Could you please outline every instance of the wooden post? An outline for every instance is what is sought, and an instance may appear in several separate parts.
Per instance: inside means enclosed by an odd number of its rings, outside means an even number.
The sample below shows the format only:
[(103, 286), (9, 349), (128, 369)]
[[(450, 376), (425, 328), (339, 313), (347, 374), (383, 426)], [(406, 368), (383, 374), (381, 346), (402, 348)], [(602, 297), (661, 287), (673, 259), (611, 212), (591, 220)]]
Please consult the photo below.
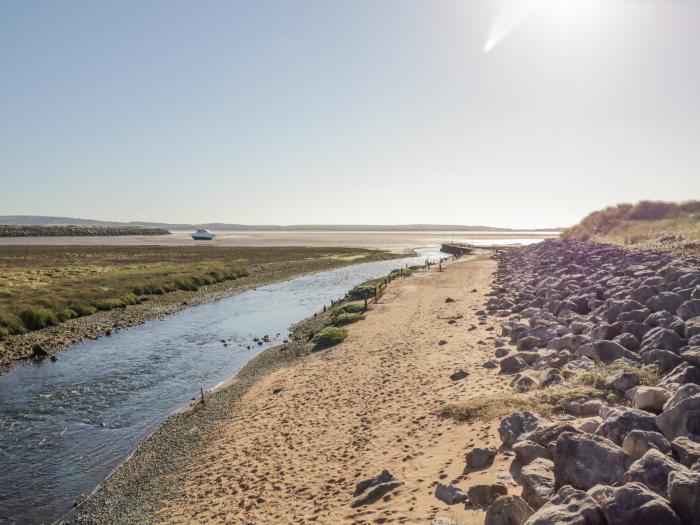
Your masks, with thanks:
[(368, 293), (365, 289), (364, 300), (364, 311), (366, 312), (368, 309)]
[(201, 388), (200, 386), (201, 403), (201, 404), (205, 404), (205, 399), (202, 386)]

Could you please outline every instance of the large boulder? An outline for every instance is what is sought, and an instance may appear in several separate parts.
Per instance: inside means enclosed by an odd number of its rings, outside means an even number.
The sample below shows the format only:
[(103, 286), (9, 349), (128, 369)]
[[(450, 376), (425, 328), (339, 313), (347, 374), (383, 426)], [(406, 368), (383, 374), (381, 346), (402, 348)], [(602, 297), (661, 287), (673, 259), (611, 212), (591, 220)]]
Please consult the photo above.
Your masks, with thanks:
[(645, 455), (647, 451), (653, 448), (658, 450), (664, 454), (669, 454), (671, 451), (671, 445), (665, 437), (658, 432), (654, 432), (639, 430), (633, 430), (628, 433), (623, 442), (623, 448), (628, 455), (634, 460), (639, 459)]
[(687, 470), (684, 466), (676, 462), (666, 455), (654, 448), (646, 452), (644, 456), (633, 463), (625, 474), (624, 481), (628, 483), (633, 482), (637, 482), (641, 483), (662, 497), (667, 497), (667, 486), (669, 474), (676, 471)]
[(676, 438), (682, 436), (688, 437), (696, 441), (700, 441), (700, 394), (696, 394), (674, 404), (656, 417), (656, 424), (666, 438), (672, 441)]
[(609, 439), (619, 446), (623, 444), (624, 439), (631, 430), (658, 431), (654, 414), (648, 412), (629, 408), (629, 409), (611, 410), (604, 419), (596, 432), (597, 435), (602, 436)]
[(498, 431), (500, 439), (504, 445), (509, 446), (517, 442), (522, 435), (534, 431), (540, 425), (541, 421), (539, 416), (531, 412), (525, 411), (508, 416), (501, 421)]
[(662, 411), (665, 404), (671, 396), (671, 392), (661, 387), (639, 386), (636, 390), (632, 399), (632, 404), (636, 409), (659, 413)]
[(690, 468), (700, 459), (700, 443), (685, 437), (678, 437), (672, 441), (670, 445), (673, 452), (674, 457), (683, 465)]
[(527, 363), (521, 356), (517, 355), (510, 355), (501, 360), (500, 363), (501, 373), (506, 374), (514, 374), (520, 372), (529, 366)]
[(682, 360), (692, 365), (696, 366), (700, 366), (700, 346), (688, 346), (681, 349), (680, 354)]
[(438, 483), (435, 490), (435, 497), (448, 505), (452, 505), (466, 501), (468, 497), (467, 494), (457, 487), (453, 485), (449, 485)]
[(595, 499), (586, 493), (568, 486), (564, 486), (543, 506), (528, 519), (525, 525), (607, 525), (601, 509)]
[(612, 490), (610, 496), (602, 501), (602, 511), (609, 525), (681, 525), (680, 519), (665, 499), (659, 496), (640, 483), (628, 483)]
[(622, 479), (631, 462), (631, 460), (625, 451), (610, 440), (600, 436), (588, 434), (562, 433), (557, 440), (554, 456), (554, 471), (557, 488), (568, 484), (577, 489), (586, 490), (597, 484), (612, 485)]
[(662, 311), (675, 312), (682, 303), (683, 299), (681, 296), (673, 292), (662, 292), (650, 298), (646, 303), (647, 307), (654, 312)]
[(684, 339), (675, 331), (668, 328), (656, 327), (646, 333), (641, 343), (641, 351), (642, 353), (649, 350), (660, 349), (671, 351), (677, 353), (679, 349), (685, 345)]
[(523, 440), (515, 443), (512, 447), (517, 460), (519, 460), (522, 465), (526, 465), (538, 458), (551, 459), (552, 456), (548, 448), (529, 440)]
[(687, 471), (677, 471), (670, 473), (668, 481), (668, 496), (671, 506), (681, 518), (686, 525), (700, 525), (700, 472), (685, 470)]
[(469, 469), (481, 469), (490, 466), (493, 462), (497, 451), (495, 447), (489, 446), (484, 447), (475, 447), (467, 453), (466, 460), (466, 467)]
[(468, 489), (467, 494), (469, 502), (473, 507), (487, 507), (500, 497), (507, 495), (507, 487), (501, 483), (496, 483), (494, 484), (474, 485)]
[(673, 391), (677, 390), (680, 386), (691, 383), (696, 384), (700, 384), (700, 368), (692, 365), (686, 362), (682, 362), (671, 371), (663, 377), (657, 386), (663, 387)]
[(695, 317), (700, 316), (700, 299), (692, 299), (682, 303), (678, 308), (677, 311), (678, 316), (685, 321)]
[(523, 487), (522, 497), (533, 509), (537, 510), (549, 500), (554, 495), (554, 475), (553, 471), (554, 465), (551, 460), (541, 458), (537, 458), (527, 465), (523, 467), (518, 480)]
[(639, 373), (622, 369), (619, 369), (614, 371), (605, 378), (605, 385), (607, 388), (619, 391), (624, 392), (636, 386), (640, 383)]
[(485, 517), (484, 525), (523, 525), (535, 511), (521, 498), (517, 496), (504, 496), (497, 499), (487, 510)]
[(656, 349), (645, 352), (642, 356), (642, 362), (645, 364), (656, 364), (662, 372), (667, 372), (672, 370), (682, 362), (682, 358), (675, 353), (666, 350)]
[(576, 351), (576, 355), (580, 357), (587, 357), (598, 363), (609, 363), (621, 358), (636, 362), (640, 360), (639, 356), (635, 353), (628, 350), (618, 343), (611, 341), (597, 341), (583, 345)]

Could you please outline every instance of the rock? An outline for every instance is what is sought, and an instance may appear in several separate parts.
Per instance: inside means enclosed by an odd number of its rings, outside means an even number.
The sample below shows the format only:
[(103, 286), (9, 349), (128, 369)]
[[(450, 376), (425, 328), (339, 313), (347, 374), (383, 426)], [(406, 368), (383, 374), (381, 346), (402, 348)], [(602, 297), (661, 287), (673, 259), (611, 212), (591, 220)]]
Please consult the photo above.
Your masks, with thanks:
[(526, 465), (538, 458), (551, 459), (552, 456), (548, 449), (541, 445), (529, 440), (522, 440), (524, 441), (519, 441), (513, 445), (513, 450), (517, 459), (524, 465)]
[(597, 501), (585, 492), (573, 488), (569, 486), (564, 486), (556, 493), (552, 499), (543, 506), (528, 519), (525, 525), (607, 525), (601, 509)]
[(487, 360), (482, 366), (487, 369), (494, 369), (498, 367), (498, 365), (495, 361), (491, 360)]
[(640, 350), (642, 353), (649, 350), (660, 349), (671, 351), (677, 353), (679, 349), (685, 345), (685, 341), (680, 337), (678, 333), (668, 328), (656, 327), (647, 332), (642, 341)]
[(661, 387), (639, 386), (636, 389), (632, 402), (634, 408), (653, 412), (659, 414), (663, 409), (663, 407), (666, 402), (671, 396), (671, 392)]
[(630, 483), (614, 489), (609, 497), (602, 502), (602, 511), (609, 525), (681, 525), (679, 517), (669, 505), (666, 500), (660, 497), (640, 483)]
[(623, 369), (620, 369), (613, 372), (606, 377), (605, 386), (612, 389), (623, 392), (628, 390), (633, 387), (637, 386), (640, 382), (638, 373), (627, 371)]
[(521, 498), (517, 496), (504, 496), (499, 498), (488, 508), (485, 518), (484, 525), (523, 525), (535, 511)]
[(675, 312), (682, 303), (683, 301), (681, 296), (672, 292), (661, 292), (648, 300), (646, 304), (647, 307), (654, 312), (664, 311), (671, 312)]
[(469, 469), (481, 469), (490, 466), (493, 462), (497, 451), (495, 447), (488, 446), (486, 447), (478, 447), (474, 448), (467, 453), (466, 460), (466, 467)]
[(684, 524), (691, 525), (700, 525), (700, 472), (690, 471), (679, 471), (670, 473), (668, 481), (668, 497), (671, 506), (681, 518)]
[(637, 352), (640, 348), (640, 344), (637, 338), (633, 334), (626, 332), (614, 337), (612, 341), (617, 343), (629, 350), (633, 352)]
[(603, 400), (596, 398), (591, 399), (576, 399), (566, 402), (565, 407), (565, 411), (576, 416), (586, 417), (598, 415), (601, 407), (607, 405)]
[(597, 431), (596, 434), (609, 439), (620, 447), (628, 433), (632, 430), (658, 431), (655, 415), (648, 412), (634, 409), (622, 409), (613, 411), (604, 419)]
[(509, 446), (518, 441), (521, 435), (535, 430), (541, 422), (540, 417), (531, 412), (525, 411), (508, 416), (501, 421), (498, 431), (500, 439), (504, 445)]
[(468, 499), (471, 504), (476, 507), (487, 507), (493, 503), (497, 498), (507, 495), (507, 489), (505, 485), (501, 483), (476, 485), (469, 488), (467, 492)]
[(592, 370), (595, 366), (595, 362), (591, 359), (586, 357), (581, 357), (571, 361), (562, 367), (562, 372), (565, 377), (585, 372)]
[(496, 358), (502, 358), (508, 355), (510, 351), (506, 348), (501, 347), (496, 349), (495, 354), (494, 354)]
[(509, 385), (515, 390), (521, 392), (527, 391), (537, 386), (537, 381), (531, 377), (524, 373), (518, 373), (513, 379)]
[(544, 345), (544, 341), (538, 337), (532, 336), (527, 336), (518, 340), (517, 347), (517, 351), (528, 351), (535, 350), (540, 347)]
[(646, 364), (656, 364), (662, 372), (667, 372), (671, 370), (681, 363), (682, 358), (675, 353), (665, 350), (656, 349), (645, 352), (642, 356), (642, 361)]
[(456, 301), (453, 298), (449, 297), (448, 297), (445, 299), (445, 303), (452, 303)]
[(623, 449), (629, 455), (631, 459), (635, 460), (639, 459), (645, 455), (647, 451), (653, 448), (658, 450), (664, 454), (668, 454), (671, 450), (671, 446), (667, 439), (660, 433), (640, 430), (633, 430), (628, 433), (623, 442)]
[(696, 394), (677, 403), (656, 417), (656, 423), (658, 427), (667, 439), (672, 440), (678, 437), (685, 436), (690, 438), (696, 441), (700, 440), (700, 394)]
[(501, 373), (506, 374), (512, 374), (517, 373), (523, 370), (528, 367), (527, 363), (523, 359), (523, 358), (517, 355), (512, 355), (504, 358), (500, 362)]
[(689, 346), (681, 349), (680, 354), (682, 360), (692, 365), (696, 366), (700, 365), (700, 346)]
[(453, 485), (447, 485), (438, 483), (435, 490), (435, 497), (440, 500), (449, 505), (452, 505), (463, 502), (467, 500), (467, 494), (457, 487)]
[(638, 482), (641, 483), (662, 497), (666, 498), (667, 492), (667, 485), (669, 474), (676, 471), (687, 470), (684, 466), (676, 462), (655, 448), (651, 448), (639, 459), (633, 463), (625, 474), (624, 479), (626, 483)]
[(551, 460), (542, 458), (536, 458), (530, 463), (522, 468), (519, 479), (520, 483), (523, 487), (522, 497), (533, 509), (537, 510), (547, 502), (554, 494), (554, 464)]
[(682, 401), (700, 393), (700, 385), (691, 384), (686, 384), (679, 387), (678, 388), (664, 405), (662, 410), (668, 410), (670, 409)]
[(590, 489), (585, 492), (590, 496), (600, 505), (607, 499), (611, 498), (614, 488), (610, 486), (601, 484), (597, 484)]
[(372, 478), (367, 479), (362, 481), (357, 484), (354, 492), (353, 496), (358, 496), (367, 490), (368, 488), (384, 483), (385, 483), (397, 480), (390, 471), (385, 469), (378, 475)]
[(622, 479), (631, 462), (629, 457), (624, 450), (611, 441), (601, 436), (586, 434), (565, 433), (560, 435), (557, 441), (554, 456), (554, 470), (556, 486), (570, 485), (575, 488), (586, 490), (597, 484), (613, 484)]
[(673, 452), (674, 457), (683, 465), (689, 468), (693, 466), (700, 458), (700, 443), (683, 436), (674, 439), (670, 446)]
[(678, 315), (682, 320), (686, 321), (690, 319), (695, 317), (700, 316), (700, 299), (692, 299), (682, 303), (677, 310)]
[(700, 367), (693, 366), (686, 362), (682, 362), (670, 372), (663, 377), (657, 386), (663, 387), (673, 391), (677, 390), (679, 386), (691, 383), (697, 384), (700, 383)]
[(543, 389), (554, 385), (559, 384), (564, 380), (560, 372), (555, 368), (547, 368), (540, 373), (539, 380), (540, 385)]
[(552, 424), (542, 424), (535, 430), (526, 435), (528, 439), (542, 446), (547, 447), (555, 443), (560, 435), (565, 432), (581, 433), (580, 431), (567, 422), (559, 422)]
[(595, 342), (584, 345), (576, 351), (576, 355), (582, 357), (587, 357), (598, 363), (609, 363), (622, 358), (626, 359), (633, 362), (639, 361), (639, 355), (628, 350), (619, 344), (612, 341), (595, 341)]
[(463, 369), (459, 369), (451, 374), (449, 377), (452, 381), (458, 381), (468, 377), (469, 373)]

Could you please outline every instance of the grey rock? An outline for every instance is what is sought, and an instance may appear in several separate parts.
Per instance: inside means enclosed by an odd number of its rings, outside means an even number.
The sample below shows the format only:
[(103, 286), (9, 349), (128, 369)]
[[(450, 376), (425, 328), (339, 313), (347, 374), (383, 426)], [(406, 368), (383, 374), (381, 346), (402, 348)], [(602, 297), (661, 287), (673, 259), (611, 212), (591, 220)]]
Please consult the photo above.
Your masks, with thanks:
[(658, 414), (662, 411), (665, 404), (671, 396), (671, 392), (661, 387), (639, 386), (636, 389), (632, 402), (634, 408), (647, 411), (653, 412)]
[(435, 490), (435, 497), (440, 500), (449, 505), (465, 502), (468, 498), (467, 494), (457, 487), (453, 485), (449, 485), (438, 483)]
[(469, 374), (468, 372), (462, 369), (459, 369), (451, 374), (449, 377), (452, 381), (458, 381), (466, 378)]
[(517, 496), (504, 496), (499, 498), (488, 508), (485, 518), (484, 525), (523, 525), (535, 511), (521, 498)]
[(496, 349), (495, 354), (494, 354), (496, 358), (502, 358), (508, 355), (510, 351), (506, 348), (502, 347)]
[(590, 399), (576, 399), (566, 402), (564, 409), (568, 413), (582, 417), (588, 417), (598, 415), (601, 407), (606, 405), (605, 401), (597, 398)]
[(622, 409), (613, 411), (606, 416), (595, 434), (609, 439), (620, 447), (628, 433), (632, 430), (658, 431), (656, 420), (654, 414), (644, 411), (633, 409)]
[(639, 459), (645, 455), (647, 451), (653, 448), (658, 450), (664, 454), (668, 454), (671, 450), (671, 446), (667, 439), (660, 433), (640, 430), (633, 430), (628, 433), (623, 442), (623, 449), (629, 455), (631, 459), (635, 460)]
[(670, 372), (663, 377), (657, 386), (663, 387), (673, 391), (677, 390), (679, 386), (691, 383), (697, 384), (700, 383), (700, 367), (693, 366), (686, 362), (682, 362)]
[(700, 299), (692, 299), (682, 303), (677, 310), (678, 316), (685, 321), (695, 317), (700, 316)]
[(672, 440), (678, 437), (685, 436), (690, 438), (696, 441), (700, 440), (700, 394), (696, 394), (677, 403), (656, 417), (656, 423), (658, 427), (667, 439)]
[(680, 356), (667, 350), (656, 349), (648, 351), (641, 355), (644, 364), (656, 364), (662, 372), (667, 372), (671, 370), (681, 363), (682, 360)]
[(482, 366), (487, 369), (494, 369), (498, 367), (498, 365), (495, 361), (491, 360), (487, 360)]
[(546, 388), (554, 385), (559, 384), (564, 380), (560, 372), (555, 368), (547, 368), (540, 373), (539, 379), (539, 383), (542, 388)]
[(544, 341), (538, 337), (532, 336), (528, 336), (523, 338), (519, 339), (517, 346), (517, 351), (529, 351), (534, 350), (540, 347), (545, 345)]
[(513, 379), (510, 384), (513, 389), (520, 392), (528, 391), (537, 386), (537, 381), (531, 377), (526, 374), (522, 373), (518, 373)]
[(358, 483), (352, 496), (358, 496), (367, 490), (367, 489), (380, 484), (397, 480), (394, 476), (390, 471), (385, 469), (378, 475), (372, 478), (366, 479)]
[(500, 362), (501, 373), (506, 374), (514, 374), (519, 372), (523, 370), (529, 366), (527, 364), (520, 355), (512, 355), (504, 358)]
[(684, 524), (689, 525), (700, 525), (700, 472), (690, 471), (679, 471), (670, 473), (668, 481), (668, 497), (671, 506), (681, 518)]
[(628, 483), (613, 490), (608, 498), (604, 499), (601, 505), (605, 517), (609, 525), (681, 525), (679, 517), (669, 505), (667, 501), (639, 483)]
[(685, 346), (685, 342), (677, 332), (668, 328), (656, 327), (647, 332), (642, 341), (640, 350), (642, 353), (648, 350), (661, 349), (670, 351), (677, 353), (680, 348)]
[(597, 484), (614, 484), (622, 479), (632, 461), (624, 450), (611, 441), (603, 437), (590, 434), (565, 433), (560, 435), (557, 441), (554, 456), (554, 470), (556, 486), (570, 485), (576, 489), (586, 490)]
[(486, 447), (475, 447), (467, 453), (466, 460), (466, 465), (468, 469), (481, 469), (490, 466), (493, 462), (497, 451), (495, 447), (488, 446)]
[(700, 460), (700, 443), (683, 436), (672, 440), (671, 447), (674, 457), (683, 465), (690, 468)]
[(683, 301), (681, 296), (672, 292), (662, 292), (649, 299), (646, 303), (647, 307), (654, 312), (662, 311), (675, 312)]
[(516, 443), (512, 447), (516, 457), (523, 465), (527, 465), (537, 458), (552, 459), (552, 456), (549, 450), (545, 447), (529, 440), (523, 440)]
[(553, 472), (554, 464), (551, 460), (542, 458), (536, 458), (530, 463), (522, 468), (520, 475), (518, 480), (523, 487), (522, 497), (533, 509), (537, 510), (549, 500), (554, 494), (554, 474)]
[(587, 357), (598, 363), (609, 363), (622, 358), (635, 362), (640, 360), (638, 355), (628, 350), (619, 344), (612, 341), (595, 341), (595, 342), (584, 345), (576, 351), (576, 355), (582, 357)]
[(533, 514), (527, 521), (525, 525), (607, 525), (601, 509), (597, 501), (585, 492), (573, 488), (569, 486), (564, 486), (559, 489), (552, 499)]
[(479, 507), (487, 507), (500, 497), (507, 495), (507, 487), (501, 483), (496, 483), (494, 484), (490, 484), (476, 485), (469, 488), (467, 492), (468, 499), (472, 506)]
[(615, 390), (624, 392), (638, 385), (640, 381), (638, 373), (624, 370), (625, 369), (620, 369), (613, 372), (609, 375), (606, 378), (605, 384), (607, 388), (611, 388)]
[(664, 498), (667, 496), (667, 489), (668, 477), (671, 472), (686, 471), (686, 467), (676, 462), (656, 449), (652, 448), (646, 452), (644, 456), (634, 462), (625, 474), (624, 479), (625, 483), (637, 482), (641, 483)]
[(624, 332), (612, 339), (617, 343), (629, 350), (633, 352), (637, 352), (640, 348), (640, 344), (637, 338), (632, 334), (628, 332)]
[(520, 436), (526, 433), (534, 431), (541, 422), (540, 417), (532, 412), (526, 411), (508, 416), (501, 421), (498, 431), (501, 441), (504, 445), (509, 446), (520, 440)]

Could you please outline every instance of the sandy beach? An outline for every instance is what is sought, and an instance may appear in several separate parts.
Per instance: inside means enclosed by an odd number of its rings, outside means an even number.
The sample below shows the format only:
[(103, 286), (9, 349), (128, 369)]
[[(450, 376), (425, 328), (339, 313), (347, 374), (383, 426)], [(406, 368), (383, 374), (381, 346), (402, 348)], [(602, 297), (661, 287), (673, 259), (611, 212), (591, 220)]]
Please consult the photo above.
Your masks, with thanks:
[[(479, 511), (453, 511), (434, 497), (436, 482), (452, 482), (465, 489), (474, 484), (493, 481), (500, 471), (507, 472), (506, 459), (499, 456), (490, 471), (464, 473), (464, 455), (474, 445), (498, 444), (495, 426), (490, 423), (461, 424), (438, 416), (442, 404), (503, 389), (506, 379), (480, 366), (491, 356), (486, 342), (493, 337), (489, 325), (479, 325), (475, 312), (481, 309), (496, 262), (483, 255), (477, 259), (450, 264), (443, 273), (434, 271), (394, 282), (365, 320), (352, 326), (347, 340), (333, 349), (309, 356), (290, 368), (282, 369), (260, 380), (245, 394), (232, 414), (210, 428), (210, 444), (193, 454), (184, 468), (168, 482), (174, 489), (159, 511), (159, 518), (169, 523), (426, 523), (436, 516), (458, 517), (463, 523), (482, 523), (484, 514)], [(351, 508), (353, 490), (359, 481), (375, 475), (388, 468), (404, 485), (384, 499), (366, 507)], [(471, 374), (461, 381), (451, 381), (449, 375), (460, 367)]]

